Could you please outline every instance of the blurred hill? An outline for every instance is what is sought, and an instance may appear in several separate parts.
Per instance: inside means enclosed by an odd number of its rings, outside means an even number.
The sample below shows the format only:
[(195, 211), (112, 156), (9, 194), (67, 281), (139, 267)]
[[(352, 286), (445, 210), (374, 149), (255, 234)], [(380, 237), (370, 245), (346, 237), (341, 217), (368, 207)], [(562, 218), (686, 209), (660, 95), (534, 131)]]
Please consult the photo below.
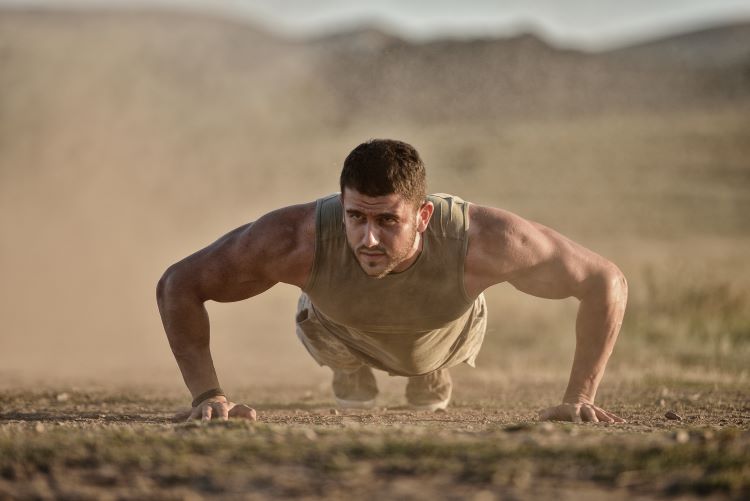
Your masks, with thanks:
[[(743, 239), (750, 225), (750, 24), (717, 27), (602, 53), (561, 50), (530, 34), (507, 39), (447, 40), (414, 44), (371, 28), (310, 40), (287, 40), (239, 21), (166, 11), (67, 11), (0, 9), (0, 272), (4, 276), (0, 288), (0, 366), (11, 372), (45, 368), (63, 373), (124, 366), (137, 357), (142, 366), (175, 375), (156, 316), (152, 290), (162, 270), (170, 263), (266, 211), (336, 191), (340, 163), (353, 146), (370, 137), (396, 137), (414, 143), (428, 164), (431, 190), (453, 192), (473, 201), (504, 207), (541, 221), (618, 258), (640, 260), (628, 251), (647, 241), (682, 242), (689, 238)], [(217, 314), (215, 326), (233, 332), (233, 351), (279, 342), (245, 335), (243, 324), (254, 313), (256, 330), (289, 329), (287, 305), (294, 292), (285, 289), (237, 317)], [(283, 320), (267, 314), (283, 304)], [(112, 361), (112, 351), (121, 353), (120, 365)]]
[(616, 51), (592, 54), (556, 49), (533, 35), (522, 35), (514, 38), (464, 41), (449, 40), (416, 45), (376, 32), (366, 30), (319, 40), (324, 78), (339, 102), (349, 105), (342, 111), (343, 116), (364, 112), (417, 120), (467, 120), (496, 121), (640, 110), (652, 111), (726, 104), (737, 98), (747, 98), (750, 88), (750, 24), (726, 26), (670, 38)]

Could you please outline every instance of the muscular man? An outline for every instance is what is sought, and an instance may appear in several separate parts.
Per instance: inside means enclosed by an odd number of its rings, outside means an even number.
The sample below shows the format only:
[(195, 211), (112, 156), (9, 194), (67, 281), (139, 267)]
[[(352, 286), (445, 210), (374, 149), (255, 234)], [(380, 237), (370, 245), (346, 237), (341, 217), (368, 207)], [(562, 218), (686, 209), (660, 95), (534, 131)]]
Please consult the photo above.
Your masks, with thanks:
[(254, 416), (254, 410), (231, 403), (221, 391), (209, 348), (209, 319), (203, 302), (210, 300), (225, 302), (248, 299), (281, 282), (298, 286), (302, 291), (297, 310), (297, 335), (316, 361), (333, 369), (333, 393), (340, 407), (372, 407), (378, 390), (371, 368), (407, 377), (406, 399), (416, 409), (445, 409), (451, 395), (450, 367), (465, 362), (472, 366), (482, 343), (487, 322), (483, 290), (506, 281), (522, 292), (544, 298), (577, 297), (580, 301), (576, 325), (576, 349), (568, 385), (561, 403), (542, 411), (541, 419), (623, 422), (621, 418), (595, 405), (596, 391), (617, 338), (625, 308), (627, 293), (626, 279), (614, 264), (546, 227), (500, 209), (471, 204), (451, 195), (425, 195), (425, 168), (416, 150), (405, 142), (373, 139), (356, 147), (345, 160), (340, 179), (341, 193), (312, 202), (278, 209), (223, 236), (214, 243), (168, 268), (157, 287), (158, 303), (167, 337), (185, 381), (194, 399), (191, 418)]

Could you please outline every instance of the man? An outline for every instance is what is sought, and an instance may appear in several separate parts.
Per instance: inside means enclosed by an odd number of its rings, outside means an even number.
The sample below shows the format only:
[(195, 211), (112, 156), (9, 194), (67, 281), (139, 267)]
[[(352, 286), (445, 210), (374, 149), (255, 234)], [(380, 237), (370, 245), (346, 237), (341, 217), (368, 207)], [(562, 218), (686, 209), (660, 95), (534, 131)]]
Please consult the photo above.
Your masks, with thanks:
[(157, 287), (158, 304), (167, 336), (184, 379), (194, 399), (191, 418), (255, 417), (251, 408), (231, 403), (220, 389), (209, 348), (209, 320), (203, 303), (208, 300), (224, 302), (243, 300), (264, 292), (279, 281), (298, 286), (302, 291), (297, 310), (297, 335), (317, 362), (333, 369), (333, 391), (339, 406), (365, 408), (374, 405), (377, 389), (372, 368), (407, 377), (407, 402), (416, 409), (444, 409), (450, 400), (452, 385), (448, 368), (463, 362), (473, 365), (485, 332), (486, 308), (482, 292), (492, 285), (507, 282), (523, 292), (543, 298), (578, 297), (580, 304), (576, 325), (576, 348), (570, 379), (561, 403), (541, 412), (541, 419), (618, 422), (623, 419), (593, 404), (596, 392), (619, 332), (627, 297), (627, 283), (617, 266), (550, 229), (503, 210), (471, 204), (451, 195), (425, 195), (425, 168), (416, 150), (405, 142), (373, 139), (356, 147), (345, 160), (340, 179), (341, 193), (313, 202), (279, 209), (231, 232), (209, 246), (168, 268)]

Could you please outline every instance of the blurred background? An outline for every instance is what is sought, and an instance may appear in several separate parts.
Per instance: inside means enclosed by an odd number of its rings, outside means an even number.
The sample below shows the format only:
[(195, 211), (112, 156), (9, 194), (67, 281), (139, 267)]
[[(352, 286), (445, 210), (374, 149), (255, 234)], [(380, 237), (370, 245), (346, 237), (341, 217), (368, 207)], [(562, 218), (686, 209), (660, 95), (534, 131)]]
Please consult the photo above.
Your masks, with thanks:
[[(5, 384), (102, 384), (183, 386), (155, 308), (155, 284), (167, 266), (269, 210), (335, 193), (342, 159), (358, 143), (374, 137), (398, 138), (414, 144), (427, 164), (430, 191), (454, 193), (473, 202), (505, 208), (554, 228), (616, 262), (630, 279), (630, 308), (605, 382), (665, 378), (747, 382), (750, 351), (750, 4), (745, 1), (551, 1), (377, 2), (244, 0), (208, 2), (0, 1), (0, 380)], [(328, 373), (312, 362), (293, 334), (297, 289), (280, 284), (264, 295), (238, 304), (210, 304), (214, 358), (225, 389), (283, 382), (327, 385)], [(488, 291), (491, 314), (487, 340), (475, 371), (459, 370), (457, 376), (490, 383), (531, 377), (565, 386), (574, 346), (575, 300), (548, 301), (526, 297), (506, 285)]]

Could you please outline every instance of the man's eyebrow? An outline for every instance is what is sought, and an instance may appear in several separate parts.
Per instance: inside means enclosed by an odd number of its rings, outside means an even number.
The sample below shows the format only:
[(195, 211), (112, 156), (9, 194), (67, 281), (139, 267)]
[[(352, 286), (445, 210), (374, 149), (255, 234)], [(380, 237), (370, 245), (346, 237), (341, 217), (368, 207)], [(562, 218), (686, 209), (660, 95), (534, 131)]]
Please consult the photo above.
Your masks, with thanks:
[[(375, 213), (374, 216), (377, 217), (387, 217), (395, 219), (400, 219), (400, 218), (396, 213), (388, 212), (383, 212), (379, 213)], [(355, 214), (357, 215), (364, 214), (366, 213), (357, 209), (347, 209), (344, 211), (348, 214)]]
[(389, 217), (395, 219), (399, 219), (399, 217), (397, 214), (388, 212), (383, 212), (385, 213), (380, 213), (376, 216), (381, 217)]

